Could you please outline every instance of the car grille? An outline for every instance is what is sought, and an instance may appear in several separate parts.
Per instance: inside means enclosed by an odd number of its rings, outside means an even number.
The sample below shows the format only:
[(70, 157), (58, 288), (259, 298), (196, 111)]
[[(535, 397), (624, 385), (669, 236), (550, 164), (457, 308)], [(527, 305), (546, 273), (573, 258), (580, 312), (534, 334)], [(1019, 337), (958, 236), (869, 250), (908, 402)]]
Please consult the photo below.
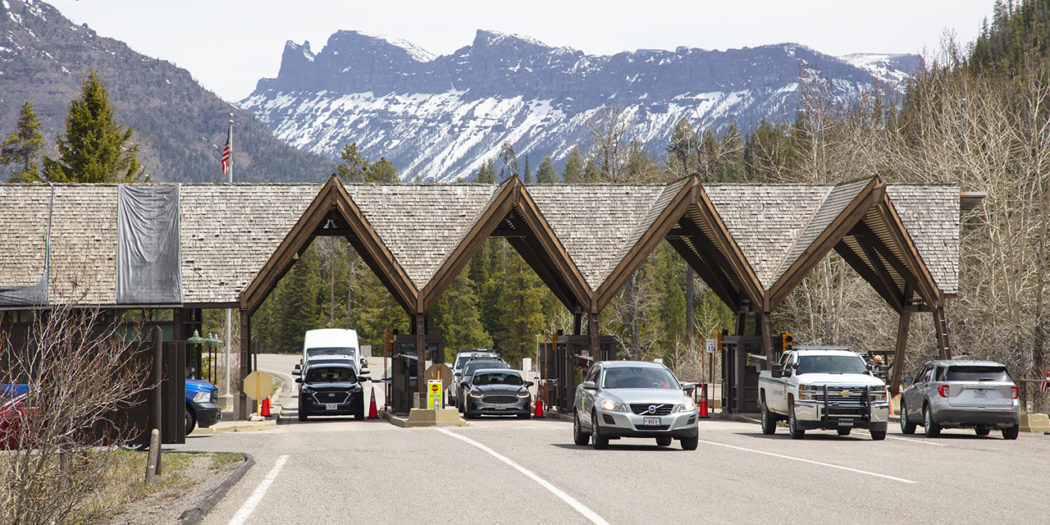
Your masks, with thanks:
[(513, 403), (517, 401), (517, 396), (497, 395), (492, 396), (487, 396), (483, 398), (483, 402), (491, 404), (509, 404)]
[[(827, 386), (827, 401), (829, 406), (836, 407), (863, 407), (865, 402), (865, 389), (862, 387), (837, 387)], [(850, 392), (848, 396), (842, 394), (846, 391)]]
[[(658, 415), (666, 415), (670, 414), (674, 404), (661, 404), (637, 403), (630, 405), (632, 410), (635, 414)], [(654, 407), (654, 411), (650, 411), (650, 407)]]
[(661, 431), (668, 430), (669, 425), (637, 425), (636, 429), (640, 431)]
[(349, 399), (349, 393), (338, 391), (331, 392), (321, 391), (311, 392), (316, 402), (321, 404), (328, 403), (346, 403)]

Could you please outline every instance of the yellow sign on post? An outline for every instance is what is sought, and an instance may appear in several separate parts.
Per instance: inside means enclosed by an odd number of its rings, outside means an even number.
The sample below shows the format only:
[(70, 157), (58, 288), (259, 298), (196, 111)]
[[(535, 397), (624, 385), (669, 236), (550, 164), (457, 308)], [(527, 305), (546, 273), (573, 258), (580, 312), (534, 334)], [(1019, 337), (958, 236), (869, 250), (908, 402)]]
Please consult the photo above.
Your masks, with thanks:
[(254, 371), (244, 378), (242, 387), (245, 394), (251, 399), (255, 401), (259, 401), (263, 398), (268, 397), (273, 390), (273, 379), (271, 375), (267, 373), (259, 371)]
[(442, 391), (443, 383), (440, 379), (428, 381), (427, 402), (427, 409), (443, 409), (443, 398)]

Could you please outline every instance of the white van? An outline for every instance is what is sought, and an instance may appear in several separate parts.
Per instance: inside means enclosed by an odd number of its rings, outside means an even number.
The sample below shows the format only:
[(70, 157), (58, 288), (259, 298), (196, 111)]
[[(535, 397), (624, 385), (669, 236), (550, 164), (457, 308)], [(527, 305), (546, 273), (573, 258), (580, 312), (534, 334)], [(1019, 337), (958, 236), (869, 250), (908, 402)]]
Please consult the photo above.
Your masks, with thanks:
[(333, 329), (317, 329), (307, 331), (304, 338), (302, 364), (304, 368), (308, 361), (319, 359), (346, 359), (351, 361), (359, 376), (362, 372), (362, 368), (367, 367), (361, 363), (356, 330), (331, 328)]

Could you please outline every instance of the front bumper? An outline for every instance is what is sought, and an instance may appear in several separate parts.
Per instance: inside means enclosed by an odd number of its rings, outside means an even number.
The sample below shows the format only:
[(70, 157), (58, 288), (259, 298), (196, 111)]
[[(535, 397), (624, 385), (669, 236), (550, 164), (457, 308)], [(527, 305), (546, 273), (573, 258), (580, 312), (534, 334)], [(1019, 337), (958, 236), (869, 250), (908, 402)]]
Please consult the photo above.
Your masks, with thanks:
[(201, 403), (195, 402), (191, 402), (198, 427), (205, 428), (210, 427), (217, 423), (221, 420), (222, 410), (218, 405), (210, 402)]
[[(697, 410), (678, 412), (667, 415), (657, 416), (643, 415), (625, 412), (606, 411), (596, 407), (596, 416), (600, 419), (599, 424), (601, 435), (611, 438), (626, 437), (694, 437), (698, 436), (697, 418), (698, 414)], [(656, 417), (659, 424), (646, 424), (646, 419)]]
[[(299, 399), (299, 411), (309, 415), (354, 415), (362, 413), (364, 409), (363, 400), (363, 393), (359, 391), (350, 393), (345, 402), (335, 403), (321, 403), (315, 400), (312, 395), (305, 395), (301, 393)], [(329, 404), (333, 407), (329, 409)]]
[(867, 406), (844, 406), (826, 405), (822, 402), (798, 401), (794, 406), (796, 420), (804, 429), (866, 428), (878, 430), (883, 429), (887, 426), (889, 415), (889, 405), (885, 402), (875, 402)]
[(466, 409), (473, 414), (496, 415), (510, 415), (531, 414), (531, 396), (526, 398), (518, 398), (513, 402), (509, 403), (497, 402), (487, 402), (486, 397), (476, 398), (466, 395)]

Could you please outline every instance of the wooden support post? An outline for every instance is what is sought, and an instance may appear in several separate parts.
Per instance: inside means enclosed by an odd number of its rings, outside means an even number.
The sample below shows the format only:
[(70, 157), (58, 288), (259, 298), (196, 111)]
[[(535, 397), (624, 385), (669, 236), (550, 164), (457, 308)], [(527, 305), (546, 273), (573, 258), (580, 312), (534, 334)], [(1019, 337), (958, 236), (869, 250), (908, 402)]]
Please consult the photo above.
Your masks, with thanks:
[(900, 384), (905, 364), (905, 355), (906, 351), (911, 312), (908, 308), (901, 311), (899, 319), (895, 351), (891, 376), (890, 391), (891, 395), (898, 395), (900, 392)]
[(146, 484), (153, 484), (155, 480), (155, 475), (159, 474), (161, 441), (159, 429), (152, 429), (151, 434), (145, 480)]
[(425, 314), (422, 312), (416, 312), (415, 317), (415, 329), (418, 365), (417, 368), (417, 390), (420, 394), (421, 407), (424, 408), (423, 404), (426, 398), (427, 392), (427, 387), (424, 375), (426, 368), (425, 327)]
[(250, 316), (249, 311), (245, 309), (240, 309), (240, 345), (238, 373), (234, 378), (233, 385), (230, 387), (237, 392), (235, 405), (237, 413), (236, 412), (235, 417), (240, 420), (248, 420), (248, 401), (247, 397), (242, 390), (244, 380), (250, 373), (251, 360), (250, 331)]
[[(158, 444), (157, 448), (159, 449), (159, 439), (162, 429), (162, 409), (163, 405), (162, 392), (163, 366), (163, 334), (162, 329), (158, 326), (154, 326), (151, 332), (153, 351), (153, 362), (152, 377), (153, 389), (151, 397), (151, 427), (158, 438)], [(155, 464), (156, 474), (160, 474), (160, 469), (159, 452)], [(151, 455), (153, 446), (151, 442)]]
[(573, 313), (573, 335), (582, 335), (582, 320), (583, 314), (580, 310)]
[(588, 316), (588, 324), (589, 346), (591, 355), (595, 362), (601, 360), (599, 345), (599, 312), (590, 312)]
[(757, 314), (760, 327), (762, 350), (766, 357), (766, 361), (763, 365), (763, 369), (770, 369), (771, 365), (774, 360), (771, 330), (770, 312), (764, 311)]
[(952, 356), (949, 344), (949, 335), (944, 306), (939, 305), (934, 308), (933, 315), (940, 357), (940, 359), (952, 359)]

